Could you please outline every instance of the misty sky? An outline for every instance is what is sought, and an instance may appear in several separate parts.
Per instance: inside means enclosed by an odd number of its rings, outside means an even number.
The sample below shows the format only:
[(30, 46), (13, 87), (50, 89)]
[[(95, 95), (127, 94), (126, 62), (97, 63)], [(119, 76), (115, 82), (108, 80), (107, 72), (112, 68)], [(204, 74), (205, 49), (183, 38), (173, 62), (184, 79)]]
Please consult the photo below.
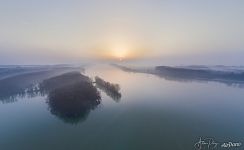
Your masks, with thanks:
[(179, 65), (200, 64), (244, 65), (244, 0), (177, 0), (85, 0), (22, 0), (1, 0), (0, 5), (0, 64), (37, 64), (60, 63), (81, 63), (88, 60), (120, 60), (134, 62), (154, 62), (162, 64), (172, 64)]

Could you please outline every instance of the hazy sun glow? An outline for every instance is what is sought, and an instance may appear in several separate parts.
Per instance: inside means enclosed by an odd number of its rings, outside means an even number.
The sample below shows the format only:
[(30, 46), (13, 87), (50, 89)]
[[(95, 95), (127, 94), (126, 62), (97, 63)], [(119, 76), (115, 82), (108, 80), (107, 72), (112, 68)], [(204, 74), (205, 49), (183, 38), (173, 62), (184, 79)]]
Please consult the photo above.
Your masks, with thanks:
[(121, 60), (126, 59), (128, 56), (129, 58), (129, 50), (125, 48), (121, 47), (116, 48), (112, 49), (111, 54), (114, 58)]
[(95, 56), (95, 58), (105, 60), (123, 61), (139, 59), (144, 57), (148, 54), (148, 50), (144, 48), (138, 48), (134, 46), (127, 44), (123, 44), (125, 45), (106, 46), (101, 47), (91, 50), (91, 56)]
[(115, 37), (113, 40), (109, 40), (103, 43), (98, 45), (96, 48), (92, 48), (91, 52), (92, 51), (91, 55), (94, 56), (99, 59), (110, 60), (120, 61), (125, 60), (123, 61), (134, 59), (140, 57), (143, 53), (144, 50), (137, 48), (136, 44), (130, 41), (126, 40), (117, 40)]

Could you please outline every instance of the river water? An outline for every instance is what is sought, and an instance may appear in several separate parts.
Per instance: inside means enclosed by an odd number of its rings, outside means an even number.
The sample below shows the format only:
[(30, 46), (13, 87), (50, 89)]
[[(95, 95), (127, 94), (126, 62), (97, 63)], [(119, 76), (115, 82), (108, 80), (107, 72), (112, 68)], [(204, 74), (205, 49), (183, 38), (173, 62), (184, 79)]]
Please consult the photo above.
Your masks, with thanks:
[(87, 67), (84, 74), (92, 78), (98, 76), (109, 82), (120, 84), (121, 99), (114, 99), (100, 90), (102, 99), (101, 104), (90, 112), (76, 124), (72, 124), (64, 121), (51, 113), (46, 101), (46, 96), (30, 96), (20, 97), (15, 101), (11, 103), (0, 103), (0, 150), (65, 150), (69, 149), (90, 150), (158, 150), (162, 149), (175, 150), (187, 150), (199, 148), (196, 144), (201, 139), (211, 138), (219, 147), (225, 142), (244, 142), (244, 89), (215, 82), (178, 81), (164, 79), (154, 75), (139, 73), (133, 73), (125, 72), (114, 67), (105, 65)]

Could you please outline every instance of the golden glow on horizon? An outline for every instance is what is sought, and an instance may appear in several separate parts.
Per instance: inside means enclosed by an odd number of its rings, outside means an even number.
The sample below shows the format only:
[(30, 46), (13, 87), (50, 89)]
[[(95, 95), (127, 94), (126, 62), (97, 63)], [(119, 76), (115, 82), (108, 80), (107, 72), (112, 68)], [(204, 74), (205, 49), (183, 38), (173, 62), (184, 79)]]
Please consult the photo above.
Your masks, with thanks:
[(96, 59), (106, 60), (117, 61), (125, 61), (139, 59), (152, 54), (152, 51), (147, 51), (152, 49), (147, 45), (145, 44), (144, 40), (137, 36), (137, 34), (132, 31), (131, 32), (127, 32), (123, 30), (122, 29), (118, 31), (111, 29), (107, 31), (107, 34), (103, 34), (97, 37), (96, 42), (89, 43), (89, 45), (93, 45), (94, 46), (88, 48), (90, 53), (90, 56)]
[(123, 61), (135, 59), (141, 58), (145, 56), (146, 52), (146, 50), (145, 49), (141, 49), (131, 48), (124, 46), (113, 46), (115, 47), (107, 48), (94, 49), (91, 55), (96, 57), (98, 59), (108, 60)]
[(128, 58), (126, 57), (130, 57), (129, 54), (130, 54), (128, 48), (118, 47), (111, 50), (111, 56), (117, 59), (122, 60)]

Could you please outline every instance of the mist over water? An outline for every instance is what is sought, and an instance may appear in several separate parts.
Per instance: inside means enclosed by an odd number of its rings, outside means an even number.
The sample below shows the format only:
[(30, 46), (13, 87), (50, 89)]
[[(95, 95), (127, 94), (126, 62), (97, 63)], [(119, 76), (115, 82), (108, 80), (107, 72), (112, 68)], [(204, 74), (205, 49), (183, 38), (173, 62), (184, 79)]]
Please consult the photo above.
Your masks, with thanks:
[[(15, 100), (10, 102), (4, 101), (6, 97), (1, 96), (0, 113), (1, 122), (0, 127), (0, 149), (68, 149), (71, 144), (73, 148), (82, 149), (118, 149), (122, 147), (128, 149), (155, 149), (159, 148), (174, 149), (194, 149), (194, 144), (199, 141), (199, 137), (214, 137), (215, 140), (220, 142), (229, 140), (236, 141), (243, 141), (244, 120), (241, 114), (244, 113), (243, 88), (238, 88), (234, 86), (228, 86), (220, 82), (212, 82), (211, 80), (202, 82), (194, 80), (183, 82), (174, 76), (169, 80), (154, 74), (143, 72), (130, 71), (122, 70), (116, 66), (106, 65), (95, 65), (85, 67), (85, 72), (81, 71), (77, 73), (59, 73), (40, 81), (48, 83), (53, 87), (49, 94), (38, 94), (38, 88), (28, 92), (24, 90), (25, 95), (14, 94)], [(95, 101), (87, 99), (86, 91), (83, 96), (81, 86), (85, 85), (89, 89), (97, 90), (101, 98)], [(94, 79), (99, 76), (99, 82)], [(113, 91), (116, 89), (120, 91), (117, 92)], [(80, 71), (76, 67), (75, 71)], [(82, 82), (75, 82), (78, 80)]]
[(38, 1), (28, 0), (0, 0), (0, 146), (0, 150), (127, 150), (241, 150), (244, 146), (244, 19), (244, 0), (219, 0), (189, 1), (176, 0), (172, 1), (152, 0), (78, 0), (71, 1), (63, 0), (42, 0)]

